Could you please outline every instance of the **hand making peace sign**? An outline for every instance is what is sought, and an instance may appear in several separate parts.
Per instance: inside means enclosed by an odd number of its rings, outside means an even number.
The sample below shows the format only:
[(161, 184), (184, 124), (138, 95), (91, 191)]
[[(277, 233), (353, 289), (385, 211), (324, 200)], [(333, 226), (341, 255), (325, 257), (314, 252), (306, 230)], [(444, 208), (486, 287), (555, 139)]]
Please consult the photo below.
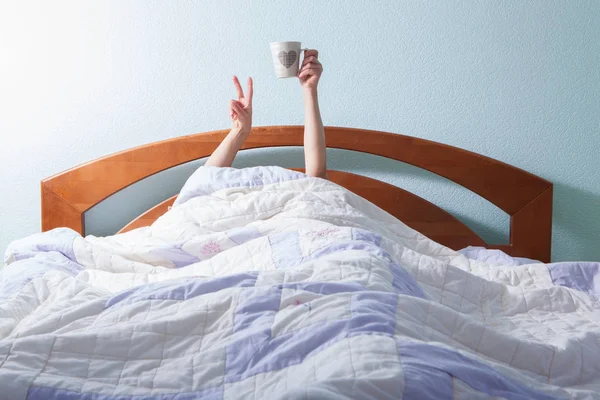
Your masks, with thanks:
[(233, 76), (233, 82), (237, 92), (238, 100), (230, 100), (229, 105), (229, 114), (232, 120), (233, 129), (238, 129), (245, 133), (250, 133), (252, 122), (252, 108), (253, 86), (253, 82), (251, 76), (248, 79), (246, 96), (244, 93), (237, 76)]

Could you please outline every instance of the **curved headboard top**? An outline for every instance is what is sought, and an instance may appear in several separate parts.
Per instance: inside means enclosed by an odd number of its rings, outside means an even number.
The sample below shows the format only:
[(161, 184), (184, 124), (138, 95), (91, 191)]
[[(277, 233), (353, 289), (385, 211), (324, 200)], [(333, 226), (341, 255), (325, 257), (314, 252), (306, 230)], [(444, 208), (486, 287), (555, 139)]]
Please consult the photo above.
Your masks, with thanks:
[[(544, 261), (550, 261), (552, 183), (516, 167), (470, 151), (431, 141), (393, 133), (342, 127), (325, 127), (327, 147), (370, 153), (404, 162), (422, 168), (451, 180), (478, 194), (497, 206), (511, 216), (510, 244), (506, 246), (487, 246), (499, 248), (512, 255), (532, 258)], [(42, 181), (42, 231), (61, 226), (66, 226), (85, 234), (83, 213), (109, 196), (142, 179), (172, 167), (210, 155), (226, 135), (227, 129), (174, 138), (126, 150), (83, 164)], [(287, 146), (303, 146), (303, 126), (267, 126), (253, 128), (242, 149)], [(352, 190), (353, 180), (344, 178), (347, 185), (341, 184)], [(389, 204), (384, 209), (393, 214)]]

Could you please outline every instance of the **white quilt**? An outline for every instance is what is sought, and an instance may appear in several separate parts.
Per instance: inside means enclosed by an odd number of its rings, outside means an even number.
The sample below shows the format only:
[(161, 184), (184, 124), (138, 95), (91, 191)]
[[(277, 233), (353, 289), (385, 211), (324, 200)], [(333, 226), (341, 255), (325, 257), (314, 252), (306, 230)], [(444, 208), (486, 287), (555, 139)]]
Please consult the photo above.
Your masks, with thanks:
[(600, 293), (600, 273), (597, 263), (499, 265), (473, 259), (431, 241), (363, 199), (330, 182), (276, 167), (237, 169), (201, 167), (188, 181), (174, 207), (151, 226), (108, 238), (81, 237), (69, 229), (58, 229), (14, 242), (6, 253), (6, 266), (0, 274), (0, 399), (292, 399), (296, 398), (453, 399), (505, 398), (510, 399), (600, 399), (600, 314), (597, 298)]

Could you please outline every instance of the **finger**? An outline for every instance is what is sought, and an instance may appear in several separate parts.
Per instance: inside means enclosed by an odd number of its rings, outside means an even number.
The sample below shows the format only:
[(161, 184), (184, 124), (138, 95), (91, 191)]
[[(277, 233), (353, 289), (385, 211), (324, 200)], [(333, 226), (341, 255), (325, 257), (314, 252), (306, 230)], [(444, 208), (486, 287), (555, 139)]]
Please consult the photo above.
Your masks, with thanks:
[(247, 114), (243, 107), (238, 101), (234, 101), (233, 103), (232, 101), (232, 108), (235, 113), (239, 116)]
[(322, 67), (322, 65), (317, 63), (308, 63), (301, 68), (302, 69), (308, 68), (313, 69), (321, 69)]
[(243, 98), (244, 96), (242, 88), (238, 79), (234, 74), (233, 78), (233, 82), (237, 92), (238, 98)]
[(243, 110), (243, 106), (241, 102), (235, 100), (231, 100), (230, 103), (230, 108), (235, 111), (242, 110)]
[(243, 109), (243, 105), (240, 101), (233, 99), (229, 101), (229, 109), (231, 110), (235, 110), (237, 106), (238, 107), (242, 109)]
[(236, 100), (230, 100), (228, 103), (229, 113), (230, 119), (231, 117), (233, 120), (236, 115), (233, 109), (233, 104), (235, 101)]
[(303, 63), (311, 61), (315, 61), (318, 60), (317, 57), (316, 57), (312, 55), (308, 56), (305, 56), (303, 60)]
[(309, 71), (313, 74), (320, 74), (323, 70), (323, 68), (321, 67), (309, 68), (311, 67), (305, 67), (301, 69), (300, 72), (301, 73), (305, 71)]
[(299, 73), (298, 77), (302, 79), (303, 78), (308, 77), (314, 75), (316, 75), (316, 70), (309, 69), (305, 69)]
[(248, 79), (247, 86), (248, 100), (248, 104), (250, 105), (252, 104), (253, 92), (253, 80), (250, 76)]
[(301, 68), (299, 72), (308, 71), (312, 71), (310, 72), (315, 73), (323, 71), (323, 67), (319, 65), (313, 66), (308, 65), (302, 68)]
[(310, 62), (318, 62), (318, 59), (314, 56), (305, 56), (305, 58), (303, 60), (302, 65), (304, 65)]
[(313, 56), (318, 58), (318, 51), (315, 49), (307, 49), (304, 54), (305, 57), (312, 56)]

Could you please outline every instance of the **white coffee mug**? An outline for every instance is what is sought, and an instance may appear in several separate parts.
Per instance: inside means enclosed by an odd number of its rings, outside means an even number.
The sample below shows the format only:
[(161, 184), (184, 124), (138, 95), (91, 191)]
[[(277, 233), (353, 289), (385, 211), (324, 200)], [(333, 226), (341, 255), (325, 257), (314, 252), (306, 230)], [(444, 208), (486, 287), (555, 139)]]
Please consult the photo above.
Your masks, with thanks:
[(287, 41), (289, 42), (274, 42), (270, 43), (271, 52), (276, 75), (279, 78), (287, 78), (296, 77), (299, 69), (300, 54), (304, 49), (301, 48), (301, 42)]

